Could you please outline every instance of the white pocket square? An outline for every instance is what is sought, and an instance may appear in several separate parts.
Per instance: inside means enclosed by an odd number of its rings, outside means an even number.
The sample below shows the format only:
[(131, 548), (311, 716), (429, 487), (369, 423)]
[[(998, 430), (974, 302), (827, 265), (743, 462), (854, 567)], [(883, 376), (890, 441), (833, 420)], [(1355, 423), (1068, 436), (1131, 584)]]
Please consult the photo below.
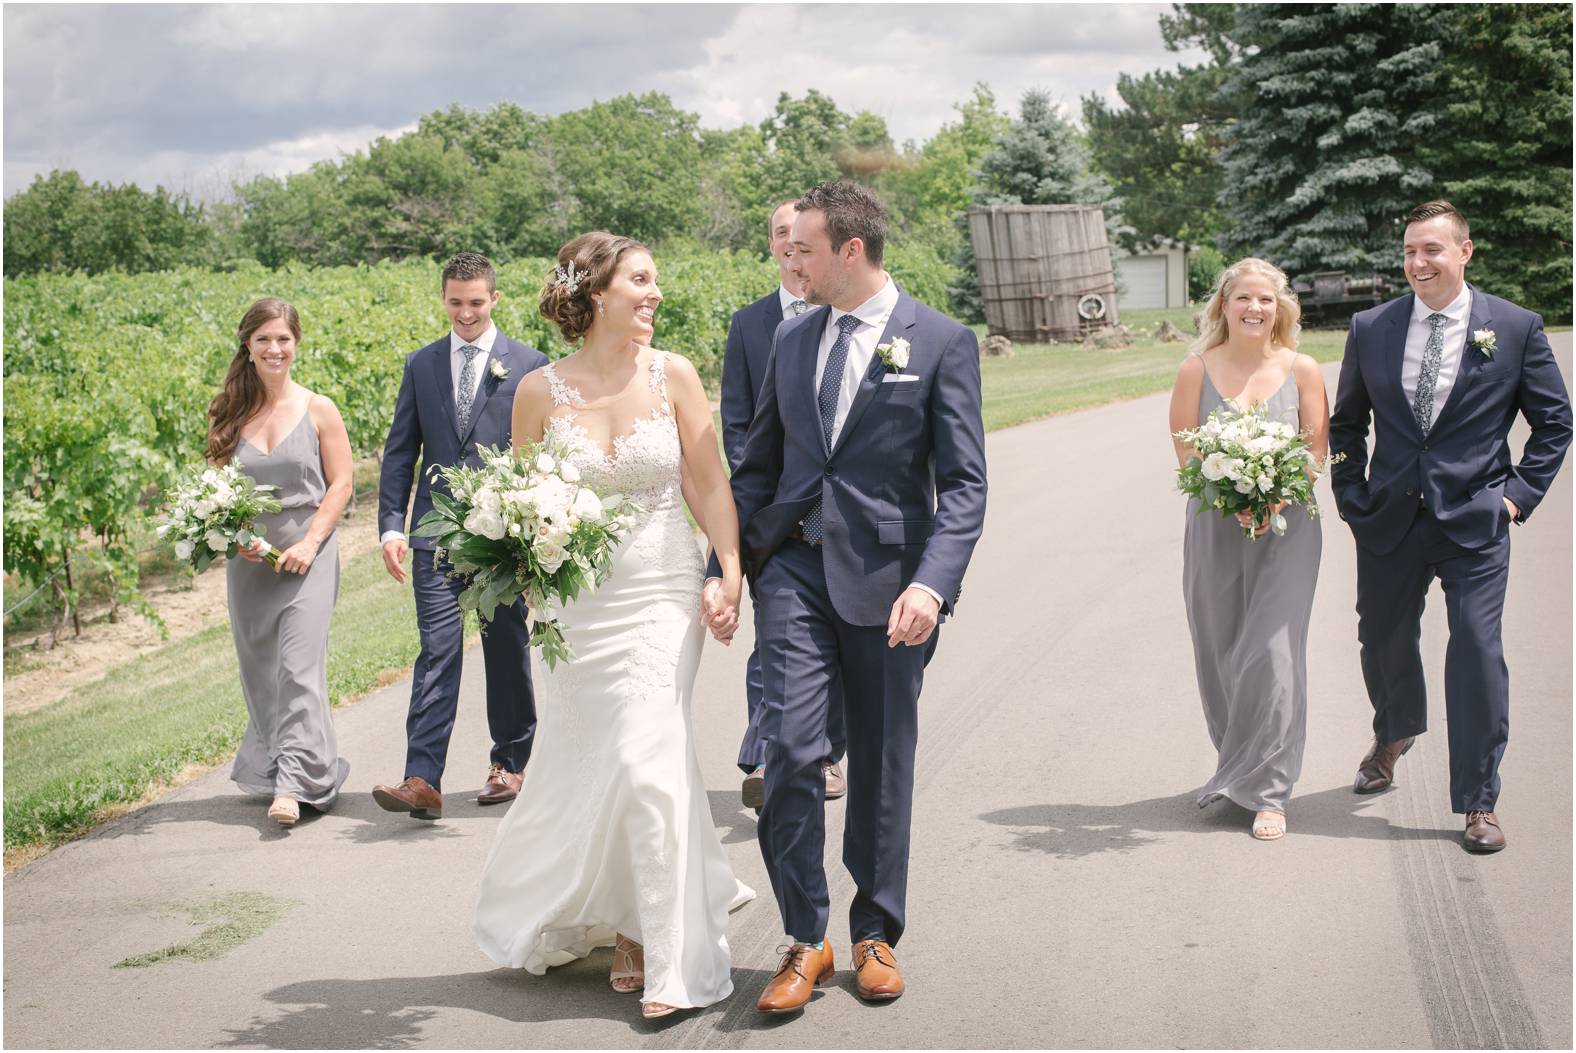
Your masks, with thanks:
[(890, 383), (898, 383), (917, 382), (919, 379), (916, 375), (887, 373), (883, 375), (881, 383), (885, 384)]

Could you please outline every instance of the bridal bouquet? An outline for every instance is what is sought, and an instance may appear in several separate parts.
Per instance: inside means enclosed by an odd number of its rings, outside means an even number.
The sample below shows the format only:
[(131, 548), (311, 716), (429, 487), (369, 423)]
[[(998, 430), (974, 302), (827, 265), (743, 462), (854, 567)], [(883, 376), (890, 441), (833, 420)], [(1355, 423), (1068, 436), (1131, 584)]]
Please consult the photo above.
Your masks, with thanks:
[(526, 444), (517, 454), (506, 449), (481, 447), (482, 468), (434, 466), (433, 473), (445, 483), (451, 494), (432, 493), (433, 508), (419, 522), (413, 534), (434, 538), (440, 557), (451, 561), (457, 577), (469, 579), (458, 601), (463, 609), (475, 610), (484, 622), (522, 593), (533, 612), (532, 645), (538, 645), (549, 668), (574, 657), (555, 618), (541, 616), (552, 602), (569, 602), (584, 589), (598, 587), (611, 571), (612, 554), (639, 508), (620, 494), (600, 495), (581, 482), (580, 474), (556, 439), (551, 437), (539, 444)]
[[(1267, 520), (1274, 535), (1284, 535), (1287, 523), (1276, 507), (1283, 502), (1306, 507), (1313, 516), (1319, 512), (1313, 489), (1315, 479), (1326, 471), (1332, 461), (1316, 462), (1306, 438), (1285, 422), (1269, 420), (1262, 407), (1242, 412), (1215, 411), (1200, 427), (1175, 433), (1176, 439), (1197, 452), (1177, 471), (1179, 491), (1201, 501), (1200, 512), (1213, 508), (1229, 518), (1246, 511), (1257, 524)], [(1257, 540), (1252, 526), (1243, 528), (1248, 540)]]
[[(160, 539), (172, 539), (177, 557), (190, 563), (200, 573), (216, 558), (233, 556), (242, 548), (250, 548), (263, 538), (264, 530), (254, 524), (258, 515), (281, 511), (281, 502), (274, 494), (276, 486), (259, 484), (243, 473), (241, 464), (233, 460), (223, 468), (205, 467), (194, 469), (167, 495), (172, 508), (156, 531)], [(269, 544), (263, 557), (273, 566), (282, 554)]]

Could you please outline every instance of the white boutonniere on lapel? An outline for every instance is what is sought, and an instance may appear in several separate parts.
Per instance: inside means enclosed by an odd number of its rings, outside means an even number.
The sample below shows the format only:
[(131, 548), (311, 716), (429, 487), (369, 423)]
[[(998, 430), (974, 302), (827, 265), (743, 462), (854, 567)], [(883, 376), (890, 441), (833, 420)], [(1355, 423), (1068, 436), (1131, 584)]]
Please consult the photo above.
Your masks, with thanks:
[(493, 359), (490, 364), (489, 369), (490, 374), (495, 380), (502, 381), (508, 378), (511, 371), (497, 359)]
[(908, 365), (910, 354), (910, 344), (906, 339), (899, 337), (887, 343), (877, 345), (876, 351), (887, 371), (893, 373), (899, 373)]
[(1473, 332), (1472, 346), (1487, 358), (1492, 359), (1496, 349), (1496, 333), (1491, 329), (1480, 329)]

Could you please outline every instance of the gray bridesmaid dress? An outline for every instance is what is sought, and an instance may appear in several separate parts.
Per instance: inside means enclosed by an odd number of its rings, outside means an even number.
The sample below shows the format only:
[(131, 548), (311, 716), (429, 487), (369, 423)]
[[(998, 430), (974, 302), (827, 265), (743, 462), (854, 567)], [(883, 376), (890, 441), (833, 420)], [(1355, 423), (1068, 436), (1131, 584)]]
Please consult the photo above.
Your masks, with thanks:
[[(285, 796), (322, 810), (331, 806), (348, 774), (349, 764), (339, 757), (327, 690), (326, 665), (330, 619), (339, 586), (337, 532), (325, 540), (306, 575), (274, 570), (265, 562), (252, 563), (237, 556), (229, 559), (227, 583), (230, 618), (249, 719), (230, 777), (243, 791), (267, 797)], [(268, 541), (281, 551), (303, 538), (327, 490), (317, 434), (308, 413), (271, 452), (265, 453), (243, 438), (232, 458), (258, 483), (276, 485), (283, 510), (259, 517)]]
[[(1305, 741), (1307, 637), (1322, 547), (1321, 522), (1302, 507), (1288, 507), (1286, 534), (1248, 541), (1236, 520), (1209, 509), (1199, 515), (1199, 501), (1193, 498), (1189, 501), (1184, 542), (1183, 592), (1194, 648), (1197, 678), (1209, 735), (1218, 752), (1217, 772), (1199, 792), (1200, 807), (1224, 796), (1246, 809), (1284, 811), (1300, 772)], [(1266, 405), (1270, 417), (1300, 427), (1298, 388), (1291, 374)], [(1227, 404), (1205, 372), (1199, 420)]]

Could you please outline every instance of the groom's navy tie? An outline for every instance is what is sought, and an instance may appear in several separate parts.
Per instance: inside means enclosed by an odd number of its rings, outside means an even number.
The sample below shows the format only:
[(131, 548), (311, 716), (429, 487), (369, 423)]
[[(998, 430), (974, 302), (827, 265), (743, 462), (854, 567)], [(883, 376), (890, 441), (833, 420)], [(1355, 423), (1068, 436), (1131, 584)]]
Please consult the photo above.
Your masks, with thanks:
[(1417, 385), (1414, 395), (1413, 412), (1419, 428), (1425, 438), (1432, 428), (1435, 389), (1442, 360), (1443, 345), (1442, 338), (1444, 325), (1448, 319), (1443, 313), (1432, 313), (1427, 319), (1431, 328), (1426, 342)]
[[(831, 449), (838, 398), (851, 342), (851, 335), (860, 324), (860, 320), (851, 314), (845, 314), (838, 322), (840, 332), (829, 353), (818, 391), (818, 406), (827, 450)], [(823, 539), (822, 505), (818, 499), (803, 521), (802, 530), (805, 540), (818, 545)]]
[(463, 364), (459, 380), (459, 390), (456, 394), (456, 406), (459, 429), (462, 435), (469, 426), (472, 404), (475, 394), (475, 358), (482, 352), (482, 348), (467, 343), (460, 350), (463, 357)]

